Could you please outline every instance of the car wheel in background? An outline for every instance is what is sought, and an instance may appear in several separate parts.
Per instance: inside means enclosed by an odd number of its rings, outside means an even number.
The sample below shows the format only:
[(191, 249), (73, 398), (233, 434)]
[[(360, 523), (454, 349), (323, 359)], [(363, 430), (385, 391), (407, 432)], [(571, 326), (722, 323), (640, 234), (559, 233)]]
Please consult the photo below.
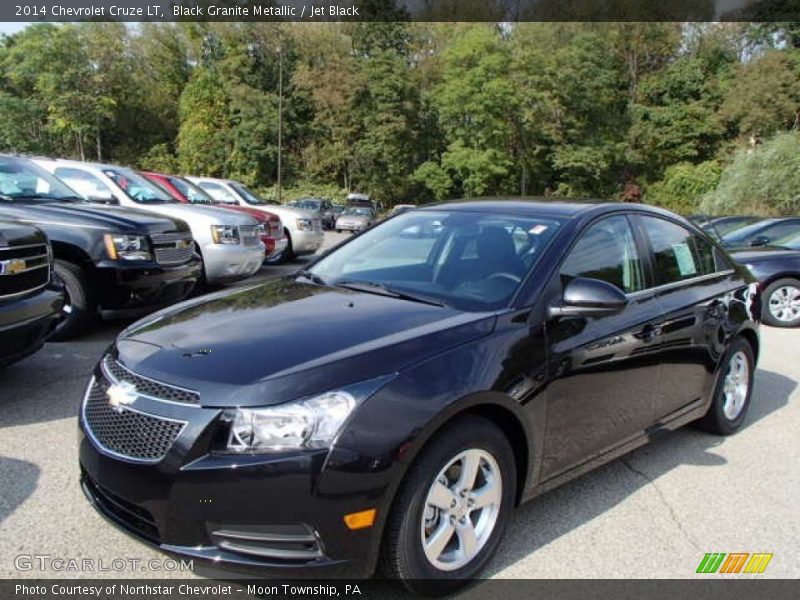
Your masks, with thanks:
[(62, 281), (64, 285), (65, 300), (61, 315), (48, 341), (63, 341), (71, 339), (80, 334), (88, 328), (96, 317), (97, 309), (96, 300), (87, 280), (84, 271), (78, 266), (69, 262), (57, 259), (54, 265), (55, 273)]
[(737, 338), (731, 346), (721, 364), (720, 371), (712, 402), (706, 415), (696, 423), (700, 428), (712, 433), (723, 435), (730, 435), (740, 429), (744, 422), (750, 403), (753, 387), (755, 371), (755, 363), (753, 350), (749, 342), (741, 338)]
[(277, 265), (292, 260), (294, 257), (292, 242), (290, 235), (286, 231), (287, 243), (283, 251), (265, 260), (265, 264), (272, 265)]
[(785, 278), (774, 282), (767, 287), (763, 294), (762, 320), (769, 325), (779, 327), (795, 327), (800, 326), (800, 280)]
[(514, 454), (506, 436), (491, 421), (475, 416), (464, 416), (438, 432), (409, 470), (399, 490), (386, 524), (379, 566), (386, 576), (399, 579), (412, 592), (428, 595), (447, 594), (465, 585), (480, 572), (495, 551), (508, 523), (514, 505), (516, 482)]

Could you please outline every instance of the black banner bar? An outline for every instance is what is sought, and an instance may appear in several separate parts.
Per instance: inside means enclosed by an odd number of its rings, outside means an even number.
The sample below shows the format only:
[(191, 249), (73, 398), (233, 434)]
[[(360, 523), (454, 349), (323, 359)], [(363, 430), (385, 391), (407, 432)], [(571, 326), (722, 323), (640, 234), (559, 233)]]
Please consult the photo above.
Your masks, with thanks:
[(452, 21), (492, 22), (577, 21), (593, 22), (624, 21), (636, 22), (649, 21), (744, 21), (775, 22), (800, 20), (800, 2), (796, 0), (4, 0), (0, 5), (0, 21), (38, 22), (119, 21), (137, 22), (146, 21), (162, 22), (186, 20), (193, 21), (284, 21), (307, 22), (342, 21), (384, 22), (406, 20), (447, 22)]

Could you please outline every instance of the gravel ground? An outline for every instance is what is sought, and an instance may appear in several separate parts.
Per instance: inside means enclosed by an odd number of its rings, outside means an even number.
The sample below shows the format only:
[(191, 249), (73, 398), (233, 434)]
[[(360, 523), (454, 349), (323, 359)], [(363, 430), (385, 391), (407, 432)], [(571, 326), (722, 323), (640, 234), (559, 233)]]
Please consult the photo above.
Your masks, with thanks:
[[(762, 328), (763, 351), (747, 427), (734, 437), (718, 438), (686, 427), (537, 499), (519, 509), (508, 534), (487, 573), (500, 578), (694, 578), (695, 570), (705, 552), (770, 552), (775, 554), (763, 577), (797, 578), (800, 574), (800, 521), (797, 517), (797, 499), (800, 495), (800, 420), (797, 348), (800, 331)], [(49, 344), (33, 357), (0, 372), (0, 577), (189, 577), (197, 574), (129, 567), (122, 571), (63, 573), (52, 569), (21, 571), (15, 567), (15, 556), (27, 555), (104, 560), (106, 565), (115, 557), (145, 561), (166, 557), (113, 528), (90, 508), (79, 489), (76, 456), (76, 412), (90, 369), (124, 323), (104, 323), (87, 336), (71, 343)], [(284, 267), (262, 269), (261, 279), (300, 267), (304, 260)], [(347, 236), (329, 233), (326, 247)]]

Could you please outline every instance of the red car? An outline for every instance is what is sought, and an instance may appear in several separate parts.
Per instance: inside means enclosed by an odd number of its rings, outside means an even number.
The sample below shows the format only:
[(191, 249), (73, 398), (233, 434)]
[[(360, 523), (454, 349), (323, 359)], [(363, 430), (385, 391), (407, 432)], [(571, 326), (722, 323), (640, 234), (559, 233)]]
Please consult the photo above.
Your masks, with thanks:
[(203, 190), (183, 177), (153, 172), (142, 171), (142, 175), (162, 188), (176, 200), (183, 203), (213, 204), (225, 209), (248, 214), (258, 220), (264, 227), (264, 232), (260, 237), (266, 248), (266, 259), (282, 253), (288, 243), (281, 220), (277, 215), (260, 210), (237, 205), (230, 205), (218, 202), (212, 198)]

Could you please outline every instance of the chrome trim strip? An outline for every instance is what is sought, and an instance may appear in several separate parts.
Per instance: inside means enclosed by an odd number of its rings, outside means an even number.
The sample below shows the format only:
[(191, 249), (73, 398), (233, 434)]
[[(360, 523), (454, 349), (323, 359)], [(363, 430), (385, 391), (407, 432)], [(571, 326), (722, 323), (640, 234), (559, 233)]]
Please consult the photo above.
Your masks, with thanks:
[(724, 277), (735, 273), (735, 269), (727, 269), (729, 270), (720, 271), (713, 273), (679, 281), (661, 285), (626, 294), (626, 298), (633, 299), (647, 295), (675, 288), (684, 287), (682, 286), (693, 284), (707, 280)]
[[(199, 400), (200, 395), (197, 391), (166, 383), (135, 373), (117, 361), (115, 362), (118, 366), (127, 372), (134, 376), (154, 383), (162, 386), (197, 395)], [(196, 404), (183, 402), (178, 402), (141, 393), (137, 390), (136, 395), (153, 401), (165, 403), (183, 407), (202, 408), (200, 404)], [(106, 378), (113, 384), (120, 384), (121, 382), (110, 373), (105, 361), (114, 360), (109, 354), (100, 362), (101, 370)], [(158, 418), (163, 418), (157, 415), (149, 415)]]

